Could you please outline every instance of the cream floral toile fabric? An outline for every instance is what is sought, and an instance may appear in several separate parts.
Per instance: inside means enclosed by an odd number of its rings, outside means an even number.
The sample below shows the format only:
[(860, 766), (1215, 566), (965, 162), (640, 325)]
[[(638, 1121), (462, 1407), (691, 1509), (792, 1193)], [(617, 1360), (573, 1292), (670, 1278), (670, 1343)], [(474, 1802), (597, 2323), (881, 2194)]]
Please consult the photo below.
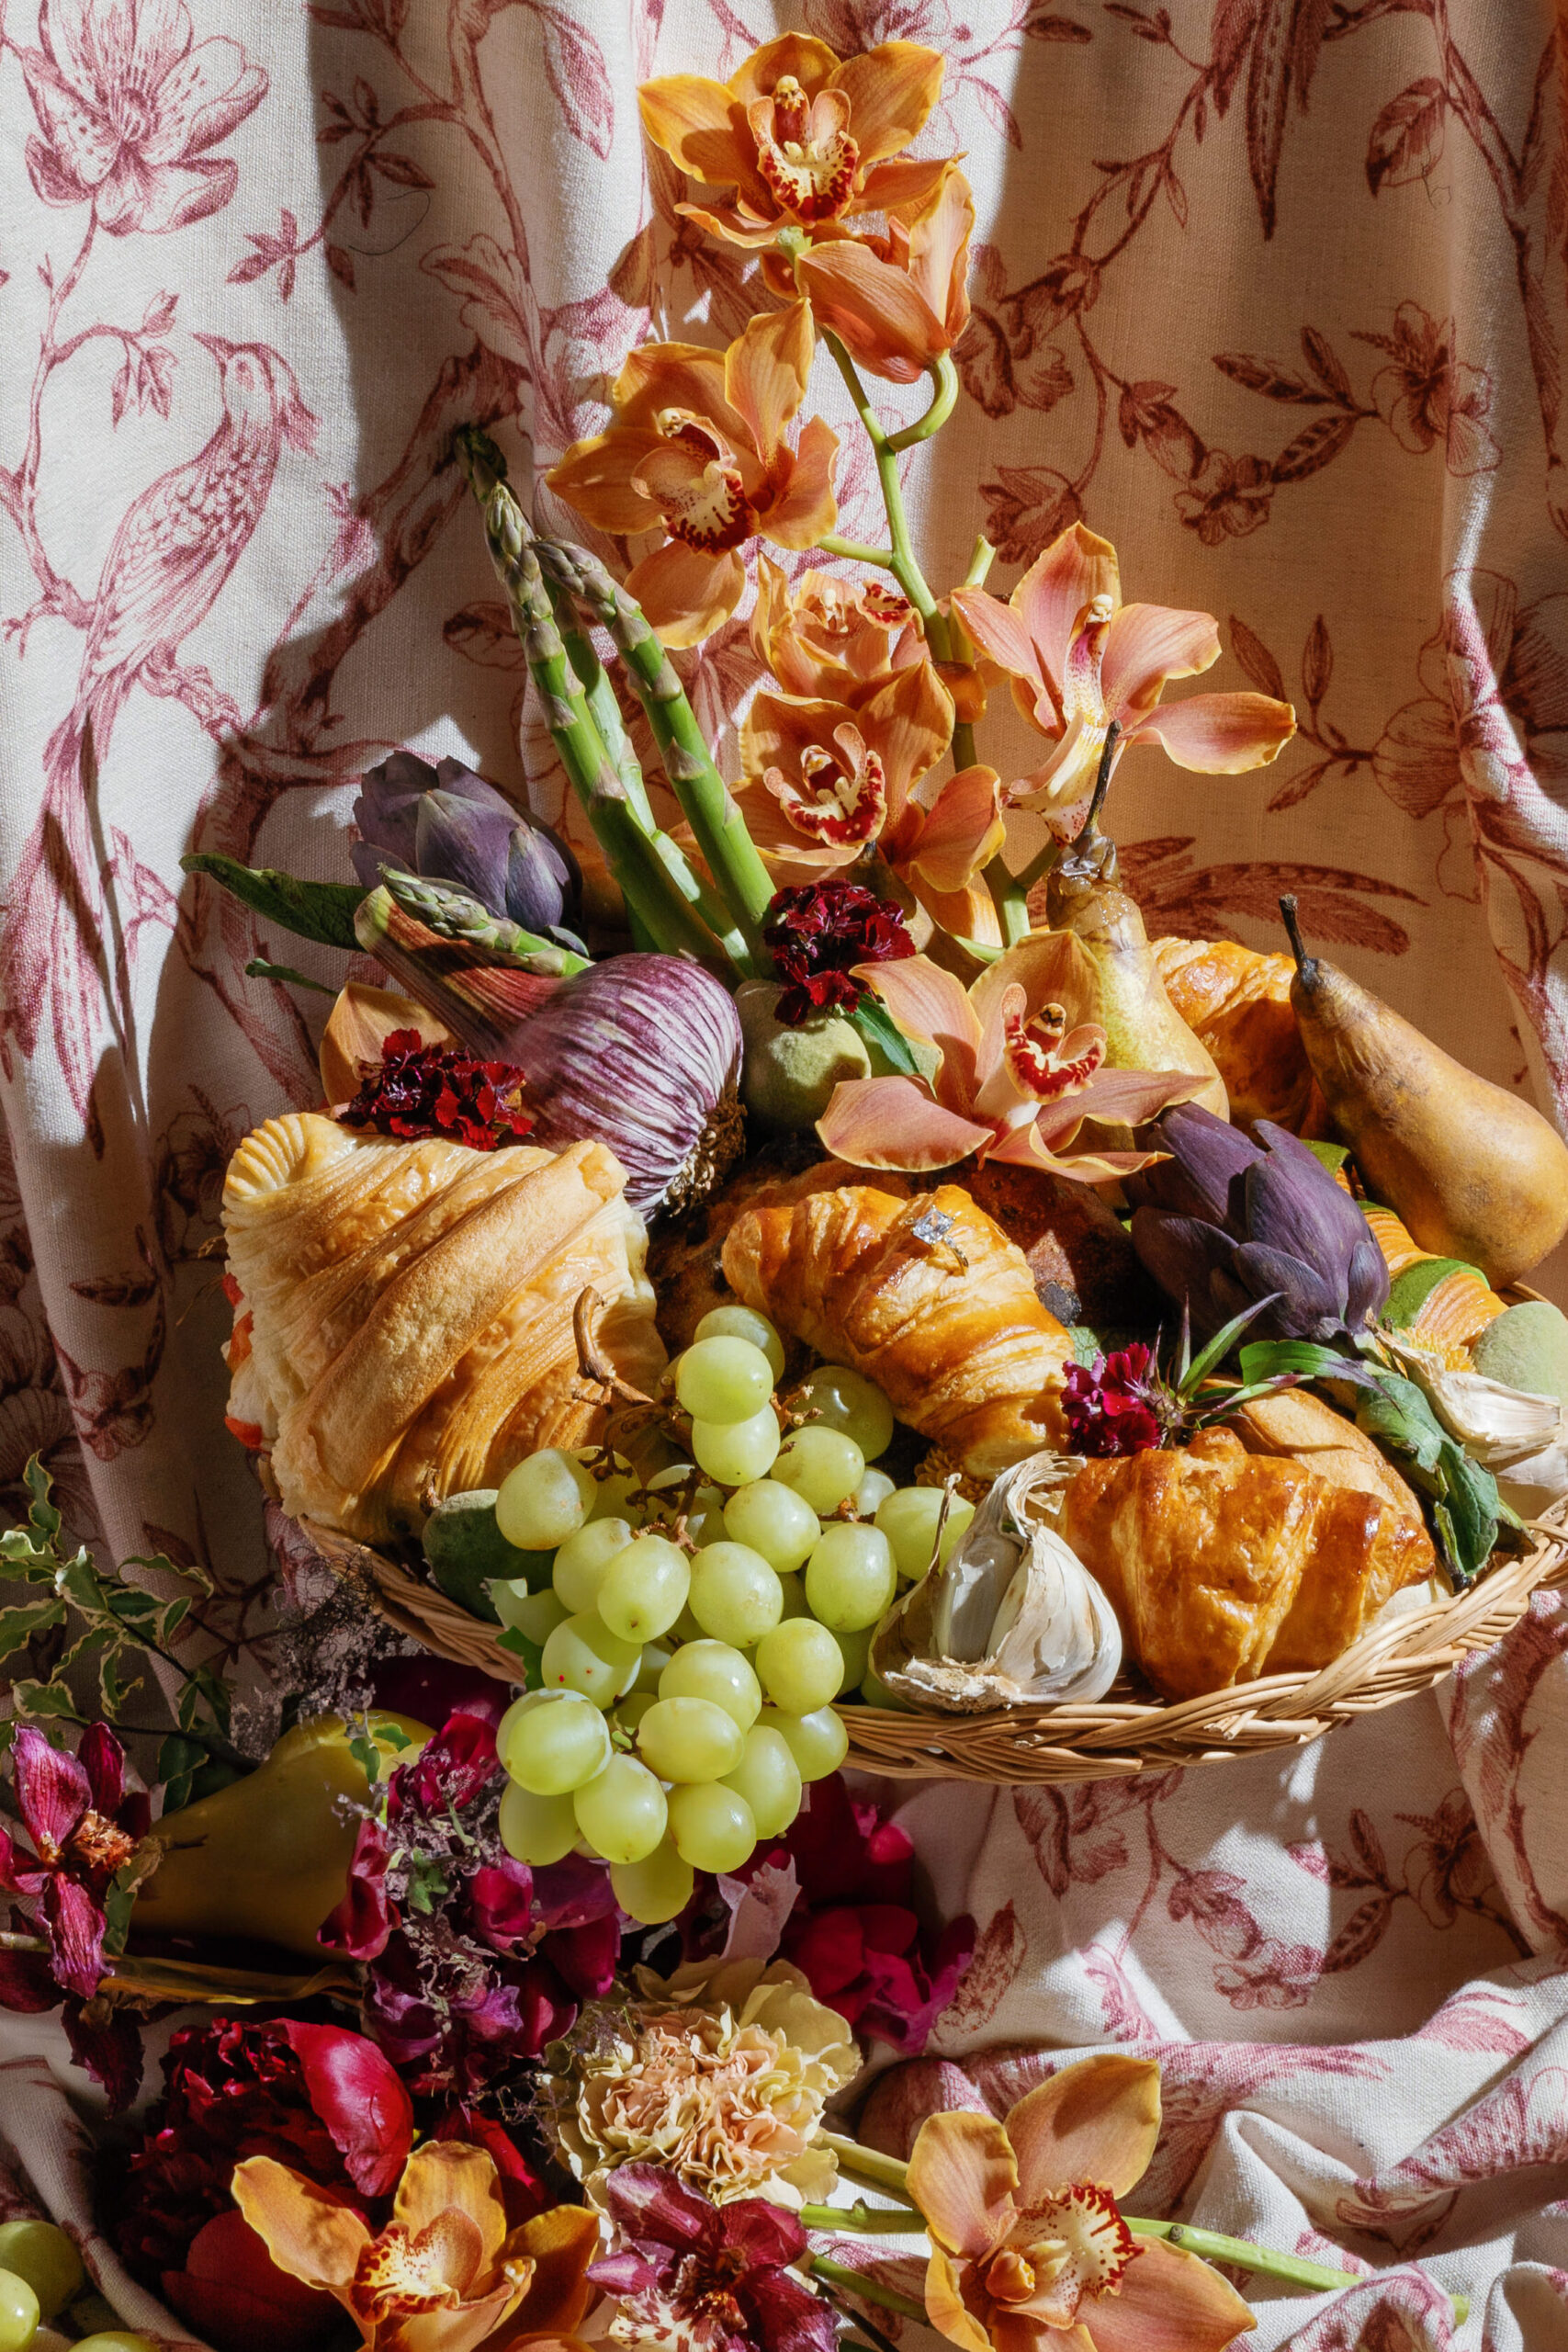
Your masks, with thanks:
[[(266, 1635), (261, 1498), (223, 1423), (222, 1300), (209, 1243), (225, 1158), (249, 1124), (311, 1093), (320, 996), (243, 974), (255, 956), (340, 975), (180, 874), (191, 848), (348, 878), (344, 831), (357, 772), (396, 743), (457, 753), (555, 816), (563, 797), (448, 445), (464, 419), (494, 430), (524, 483), (604, 422), (606, 370), (650, 334), (726, 343), (749, 311), (739, 254), (699, 241), (678, 217), (673, 173), (642, 148), (634, 90), (649, 74), (726, 73), (778, 29), (805, 29), (848, 53), (894, 37), (930, 42), (949, 60), (929, 152), (965, 151), (979, 211), (957, 418), (908, 462), (908, 491), (932, 582), (956, 580), (983, 526), (1001, 586), (1078, 516), (1117, 543), (1127, 595), (1213, 611), (1227, 650), (1210, 683), (1293, 700), (1300, 733), (1273, 767), (1235, 779), (1184, 775), (1149, 750), (1128, 756), (1109, 814), (1152, 929), (1272, 943), (1279, 891), (1295, 891), (1308, 934), (1484, 1073), (1568, 1112), (1568, 30), (1547, 0), (13, 0), (1, 33), (0, 594), (0, 1071), (9, 1143), (0, 1250), (0, 1482), (42, 1453), (79, 1529), (125, 1558), (160, 1550), (213, 1569), (212, 1632), (235, 1648)], [(1292, 1758), (1044, 1795), (925, 1789), (907, 1801), (944, 1902), (976, 1911), (982, 1958), (920, 2068), (877, 2092), (889, 2138), (932, 2099), (1005, 2106), (1055, 2050), (1131, 2043), (1165, 2060), (1171, 2123), (1148, 2199), (1223, 2227), (1400, 2269), (1328, 2308), (1261, 2304), (1260, 2345), (1438, 2352), (1451, 2340), (1442, 2286), (1472, 2297), (1466, 2348), (1546, 2347), (1568, 2335), (1567, 1612), (1542, 1598), (1519, 1633), (1460, 1682)], [(726, 741), (758, 673), (741, 616), (683, 657), (703, 715)], [(840, 531), (876, 537), (875, 486), (826, 368), (813, 398), (843, 439)], [(982, 755), (1027, 763), (1028, 739), (990, 718)]]

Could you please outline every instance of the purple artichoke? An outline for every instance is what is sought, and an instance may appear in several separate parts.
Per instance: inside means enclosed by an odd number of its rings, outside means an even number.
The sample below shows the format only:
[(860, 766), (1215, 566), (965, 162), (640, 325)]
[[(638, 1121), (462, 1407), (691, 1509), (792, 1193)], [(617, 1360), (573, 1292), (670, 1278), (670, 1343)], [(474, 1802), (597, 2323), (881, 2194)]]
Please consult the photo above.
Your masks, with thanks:
[(1389, 1294), (1387, 1265), (1359, 1208), (1312, 1151), (1295, 1136), (1266, 1121), (1256, 1124), (1257, 1143), (1203, 1109), (1190, 1103), (1173, 1108), (1139, 1138), (1172, 1156), (1124, 1182), (1134, 1210), (1130, 1234), (1144, 1266), (1173, 1302), (1189, 1306), (1194, 1331), (1206, 1338), (1258, 1300), (1274, 1300), (1249, 1328), (1248, 1339), (1291, 1339), (1329, 1343), (1361, 1338), (1372, 1326)]
[(362, 838), (350, 848), (355, 872), (370, 888), (380, 881), (382, 865), (390, 862), (422, 877), (454, 883), (492, 912), (583, 953), (571, 923), (576, 920), (581, 875), (570, 852), (547, 828), (526, 819), (492, 786), (455, 758), (445, 758), (434, 767), (412, 752), (400, 750), (364, 775), (353, 812)]

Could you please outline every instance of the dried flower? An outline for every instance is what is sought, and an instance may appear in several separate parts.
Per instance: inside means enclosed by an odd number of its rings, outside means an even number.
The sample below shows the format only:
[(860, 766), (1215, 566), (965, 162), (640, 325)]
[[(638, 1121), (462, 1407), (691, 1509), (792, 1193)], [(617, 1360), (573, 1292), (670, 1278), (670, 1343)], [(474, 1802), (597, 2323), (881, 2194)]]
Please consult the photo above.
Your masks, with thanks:
[(797, 2221), (763, 2198), (742, 2198), (719, 2207), (681, 2185), (661, 2165), (632, 2163), (611, 2174), (604, 2200), (619, 2238), (615, 2252), (591, 2267), (589, 2279), (617, 2298), (621, 2308), (608, 2328), (612, 2341), (627, 2346), (669, 2347), (669, 2352), (833, 2352), (837, 2334), (831, 2311), (792, 2271), (807, 2249), (807, 2233)]
[(859, 2068), (859, 2054), (840, 2016), (814, 2000), (802, 1973), (782, 1962), (688, 1964), (663, 1981), (646, 1969), (637, 1971), (637, 1998), (585, 2008), (554, 2082), (554, 2126), (561, 2151), (593, 2201), (602, 2203), (610, 2173), (626, 2161), (656, 2161), (720, 2203), (757, 2195), (790, 2208), (826, 2197), (836, 2179), (836, 2159), (818, 2141), (826, 2102)]
[(570, 2029), (580, 1999), (607, 1992), (619, 1951), (618, 1919), (605, 1867), (575, 1858), (534, 1872), (504, 1851), (495, 1826), (505, 1775), (494, 1749), (493, 1702), (479, 1696), (454, 1714), (414, 1760), (393, 1769), (383, 1793), (384, 1812), (361, 1821), (345, 1897), (319, 1931), (322, 1945), (369, 1964), (365, 2019), (378, 2046), (420, 2091), (468, 2097)]
[(916, 952), (901, 909), (865, 888), (844, 881), (829, 881), (776, 891), (769, 906), (763, 933), (784, 986), (776, 1008), (776, 1017), (787, 1026), (798, 1026), (829, 1006), (854, 1007), (869, 993), (865, 982), (856, 978), (852, 967), (909, 956)]
[(522, 1106), (524, 1072), (500, 1061), (481, 1061), (459, 1048), (426, 1046), (416, 1029), (398, 1029), (383, 1039), (379, 1069), (362, 1063), (363, 1081), (355, 1097), (336, 1114), (344, 1125), (409, 1138), (446, 1134), (476, 1149), (488, 1150), (522, 1140), (532, 1129), (534, 1119)]
[(1091, 1365), (1070, 1363), (1064, 1372), (1063, 1408), (1070, 1452), (1096, 1457), (1122, 1456), (1160, 1445), (1166, 1430), (1162, 1411), (1165, 1390), (1157, 1371), (1155, 1351), (1144, 1342), (1134, 1342), (1125, 1350), (1111, 1354), (1096, 1353)]
[(924, 2288), (931, 2324), (967, 2352), (1044, 2352), (1053, 2340), (1090, 2352), (1217, 2352), (1254, 2324), (1253, 2314), (1215, 2269), (1159, 2240), (1137, 2241), (1115, 2203), (1146, 2170), (1158, 2138), (1159, 2070), (1153, 2063), (1109, 2053), (1067, 2066), (1017, 2103), (1003, 2120), (972, 2112), (938, 2113), (923, 2121), (909, 2159), (907, 2189), (926, 2222), (932, 2248)]
[(577, 2324), (592, 2298), (583, 2278), (599, 2235), (596, 2219), (581, 2209), (562, 2206), (509, 2231), (499, 2175), (488, 2153), (460, 2142), (432, 2142), (416, 2148), (401, 2172), (390, 2222), (374, 2233), (363, 2215), (288, 2166), (264, 2155), (247, 2158), (233, 2172), (234, 2200), (281, 2270), (330, 2295), (349, 2313), (369, 2352), (470, 2352), (509, 2320), (519, 2336), (548, 2333), (559, 2337)]
[(49, 1967), (55, 1984), (84, 2000), (93, 1997), (103, 1972), (103, 1944), (107, 1928), (104, 1902), (115, 1875), (131, 1857), (149, 1826), (148, 1800), (124, 1791), (124, 1747), (107, 1725), (95, 1722), (83, 1735), (76, 1758), (51, 1746), (40, 1731), (25, 1724), (15, 1735), (13, 1751), (15, 1799), (33, 1852), (18, 1849), (8, 1832), (0, 1826), (0, 1893), (23, 1897), (34, 1907), (33, 1924), (46, 1943)]

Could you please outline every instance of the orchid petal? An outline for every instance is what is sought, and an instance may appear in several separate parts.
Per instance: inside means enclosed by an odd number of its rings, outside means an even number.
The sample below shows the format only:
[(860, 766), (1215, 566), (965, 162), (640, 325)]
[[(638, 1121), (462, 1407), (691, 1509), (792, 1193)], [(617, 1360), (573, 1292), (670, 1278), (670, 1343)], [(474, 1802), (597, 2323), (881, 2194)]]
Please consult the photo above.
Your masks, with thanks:
[(945, 783), (927, 814), (907, 861), (933, 888), (945, 894), (965, 889), (1005, 845), (1006, 825), (1000, 808), (998, 779), (994, 770), (979, 764), (963, 771)]
[(948, 341), (957, 339), (968, 319), (969, 310), (966, 285), (969, 266), (968, 246), (976, 218), (972, 189), (964, 173), (953, 165), (940, 183), (934, 196), (911, 218), (908, 269), (911, 281), (933, 314), (942, 321)]
[(1059, 701), (1068, 649), (1085, 607), (1097, 598), (1110, 596), (1113, 609), (1120, 602), (1119, 570), (1114, 548), (1079, 523), (1067, 527), (1035, 561), (1014, 587), (1009, 601), (1033, 642), (1041, 666)]
[(270, 2157), (254, 2156), (238, 2163), (231, 2177), (230, 2191), (243, 2216), (264, 2241), (275, 2265), (311, 2286), (327, 2289), (349, 2308), (349, 2292), (362, 2252), (372, 2242), (363, 2217), (334, 2195)]
[(597, 527), (612, 532), (636, 534), (657, 527), (662, 519), (656, 503), (634, 484), (637, 469), (650, 453), (660, 446), (660, 436), (650, 426), (621, 425), (573, 444), (546, 476), (547, 486)]
[(42, 1920), (47, 1931), (51, 1970), (57, 1984), (85, 1999), (93, 1998), (104, 1970), (103, 1939), (107, 1925), (106, 1917), (85, 1886), (58, 1871), (49, 1875), (41, 1897)]
[(810, 247), (796, 263), (797, 277), (807, 292), (819, 326), (837, 334), (857, 362), (887, 381), (912, 384), (952, 343), (943, 320), (938, 317), (905, 270), (883, 260), (862, 243), (844, 240)]
[(600, 2243), (600, 2222), (595, 2212), (580, 2206), (559, 2205), (530, 2219), (508, 2235), (502, 2254), (502, 2261), (526, 2260), (534, 2266), (524, 2297), (512, 2324), (516, 2330), (529, 2334), (543, 2331), (570, 2332), (575, 2329), (595, 2297), (585, 2275)]
[(716, 2242), (718, 2226), (714, 2206), (663, 2166), (641, 2160), (614, 2167), (605, 2184), (604, 2195), (612, 2221), (623, 2238), (637, 2241), (652, 2240), (683, 2253)]
[(724, 356), (725, 395), (747, 425), (752, 449), (765, 462), (779, 447), (785, 428), (798, 410), (811, 366), (815, 340), (809, 305), (803, 298), (784, 310), (754, 315)]
[(941, 51), (913, 42), (892, 40), (836, 67), (829, 86), (845, 91), (851, 101), (850, 129), (863, 165), (873, 164), (909, 145), (919, 134), (941, 93), (945, 62)]
[(794, 458), (788, 458), (785, 485), (760, 517), (760, 532), (774, 544), (794, 550), (811, 547), (835, 527), (838, 514), (834, 487), (834, 474), (839, 444), (837, 435), (822, 418), (814, 415), (801, 427)]
[(816, 1131), (829, 1153), (856, 1166), (921, 1172), (953, 1165), (992, 1140), (993, 1130), (955, 1114), (936, 1102), (919, 1082), (900, 1075), (839, 1082)]
[(983, 2324), (968, 2311), (963, 2300), (960, 2279), (946, 2254), (940, 2246), (933, 2246), (924, 2281), (924, 2297), (928, 2317), (934, 2329), (969, 2352), (992, 2352), (992, 2338)]
[(86, 1772), (92, 1806), (102, 1817), (113, 1821), (118, 1814), (125, 1796), (124, 1769), (125, 1749), (114, 1733), (101, 1721), (89, 1724), (78, 1745), (78, 1761)]
[(635, 348), (624, 362), (612, 391), (620, 430), (655, 427), (660, 413), (672, 409), (709, 420), (731, 446), (745, 446), (745, 423), (727, 399), (725, 381), (727, 353), (705, 345), (650, 342)]
[(1172, 705), (1160, 705), (1140, 718), (1129, 741), (1156, 740), (1175, 763), (1192, 772), (1237, 775), (1271, 763), (1297, 730), (1292, 706), (1256, 693), (1194, 695)]
[(971, 1107), (982, 1073), (977, 1063), (982, 1030), (970, 998), (956, 977), (919, 955), (881, 964), (858, 967), (855, 974), (875, 991), (907, 1036), (936, 1046), (943, 1057), (934, 1090), (939, 1100), (950, 1110), (962, 1113)]
[(1008, 2129), (995, 2117), (961, 2109), (928, 2117), (919, 2128), (908, 2163), (907, 2193), (923, 2216), (934, 2245), (971, 2261), (986, 2256), (1006, 2230), (1013, 2212), (1013, 2193), (1019, 2187), (1019, 2168)]
[(1157, 1152), (1105, 1150), (1073, 1152), (1061, 1157), (1043, 1141), (1037, 1124), (1014, 1129), (988, 1152), (988, 1160), (1032, 1167), (1075, 1182), (1092, 1183), (1116, 1182), (1140, 1170), (1160, 1157)]
[(361, 2035), (335, 2028), (285, 2019), (282, 2028), (302, 2071), (308, 2100), (343, 2156), (350, 2178), (363, 2195), (377, 2197), (389, 2194), (400, 2177), (413, 2138), (413, 2115), (409, 2096), (395, 2070), (375, 2045)]
[[(856, 705), (854, 718), (868, 742), (882, 757), (888, 779), (890, 808), (899, 814), (908, 793), (939, 760), (951, 740), (953, 722), (953, 700), (929, 661), (920, 661), (895, 671), (868, 697)], [(975, 769), (964, 772), (971, 776), (988, 775), (989, 771)]]
[(770, 2352), (834, 2352), (839, 2340), (833, 2312), (825, 2301), (783, 2267), (771, 2265), (748, 2276), (745, 2295), (757, 2328), (757, 2336), (742, 2339), (764, 2344)]
[(983, 946), (1001, 949), (1003, 943), (996, 903), (988, 888), (977, 881), (956, 892), (939, 892), (916, 871), (911, 880), (919, 902), (938, 926), (954, 938), (973, 941)]
[(40, 1859), (52, 1862), (90, 1807), (92, 1792), (87, 1771), (75, 1757), (51, 1747), (41, 1732), (28, 1724), (16, 1732), (13, 1748), (14, 1791), (24, 1827)]
[(760, 185), (743, 105), (726, 85), (697, 75), (679, 74), (642, 83), (637, 95), (645, 135), (691, 176), (715, 187), (742, 183)]
[(1142, 603), (1123, 605), (1111, 617), (1102, 661), (1102, 684), (1107, 707), (1123, 720), (1153, 705), (1168, 679), (1194, 675), (1211, 667), (1222, 650), (1216, 623), (1210, 614)]
[(1101, 1068), (1070, 1100), (1080, 1117), (1131, 1126), (1141, 1125), (1167, 1107), (1190, 1101), (1210, 1081), (1200, 1072), (1125, 1070)]
[(1099, 2297), (1083, 2306), (1082, 2316), (1097, 2352), (1220, 2352), (1256, 2325), (1253, 2312), (1219, 2272), (1196, 2256), (1156, 2240), (1142, 2241), (1115, 2293)]
[[(948, 157), (920, 159), (902, 155), (877, 163), (863, 175), (859, 197), (852, 210), (880, 210), (907, 217), (911, 209), (919, 209), (939, 189), (953, 161)], [(852, 116), (852, 131), (859, 141), (858, 128)]]
[[(1059, 1003), (1065, 1011), (1069, 1030), (1095, 1018), (1098, 1010), (1099, 984), (1093, 962), (1077, 934), (1066, 931), (1032, 933), (988, 967), (971, 989), (970, 1001), (976, 1016), (988, 1034), (1002, 997), (1012, 985), (1022, 988), (1024, 1020), (1033, 1021), (1046, 1003)], [(982, 1058), (982, 1069), (989, 1069), (990, 1061)]]
[(1060, 2070), (1009, 2110), (1006, 2128), (1017, 2157), (1020, 2207), (1032, 2208), (1078, 2183), (1094, 2182), (1118, 2199), (1127, 2193), (1148, 2167), (1158, 2137), (1160, 2116), (1160, 2073), (1156, 2063), (1113, 2052), (1082, 2060)]
[(729, 618), (739, 603), (746, 585), (744, 563), (733, 548), (714, 556), (671, 539), (644, 559), (626, 576), (625, 589), (639, 605), (664, 645), (678, 650), (697, 644)]
[(394, 2201), (394, 2219), (415, 2237), (453, 2211), (466, 2219), (476, 2230), (483, 2251), (474, 2274), (491, 2268), (508, 2234), (496, 2165), (487, 2152), (463, 2143), (431, 2141), (415, 2147), (403, 2168)]
[(745, 106), (773, 93), (780, 80), (788, 77), (797, 81), (809, 99), (833, 81), (840, 71), (840, 58), (827, 43), (814, 37), (792, 32), (778, 36), (751, 51), (728, 82), (728, 89)]
[(1029, 691), (1022, 706), (1024, 716), (1047, 734), (1055, 732), (1061, 724), (1057, 705), (1041, 657), (1022, 618), (1014, 609), (981, 588), (954, 589), (949, 600), (975, 644), (1011, 677), (1023, 683)]

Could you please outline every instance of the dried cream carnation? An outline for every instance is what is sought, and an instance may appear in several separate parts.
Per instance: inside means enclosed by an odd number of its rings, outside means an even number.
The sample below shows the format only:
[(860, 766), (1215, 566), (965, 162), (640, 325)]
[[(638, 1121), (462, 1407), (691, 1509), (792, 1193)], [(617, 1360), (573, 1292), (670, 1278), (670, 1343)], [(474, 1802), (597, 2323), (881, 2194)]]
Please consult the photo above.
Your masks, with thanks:
[(688, 1964), (665, 1980), (639, 1968), (637, 1998), (626, 2005), (590, 2004), (574, 2032), (570, 2080), (576, 2092), (558, 2107), (556, 2126), (562, 2151), (594, 2203), (612, 2168), (634, 2159), (661, 2163), (719, 2202), (759, 2195), (792, 2209), (828, 2198), (836, 2181), (836, 2159), (818, 2140), (827, 2100), (856, 2073), (861, 2056), (840, 2016), (816, 2001), (802, 1973), (786, 1963), (750, 1961)]

